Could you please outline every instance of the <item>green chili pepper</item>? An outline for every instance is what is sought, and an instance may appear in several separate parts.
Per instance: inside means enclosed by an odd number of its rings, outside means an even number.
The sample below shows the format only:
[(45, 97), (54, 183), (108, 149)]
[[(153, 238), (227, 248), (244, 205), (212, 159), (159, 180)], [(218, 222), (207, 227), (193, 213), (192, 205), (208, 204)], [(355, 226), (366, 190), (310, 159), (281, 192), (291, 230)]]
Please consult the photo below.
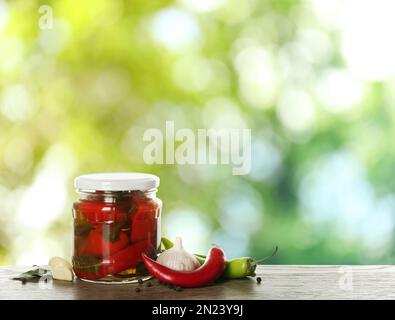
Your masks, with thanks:
[(164, 237), (161, 238), (161, 242), (163, 245), (165, 250), (167, 250), (173, 247), (174, 245), (172, 241)]
[(232, 259), (227, 261), (225, 269), (222, 276), (227, 279), (238, 279), (256, 275), (255, 272), (257, 264), (272, 257), (277, 253), (278, 247), (276, 246), (272, 254), (259, 260), (255, 260), (250, 257), (244, 257)]
[(194, 254), (195, 257), (198, 261), (200, 265), (203, 265), (206, 259), (206, 257), (204, 257), (197, 255)]
[(252, 258), (248, 257), (240, 257), (242, 258), (231, 259), (233, 260), (228, 260), (224, 271), (222, 276), (225, 278), (230, 279), (236, 279), (243, 278), (249, 276), (255, 276), (256, 264), (254, 260)]
[[(275, 249), (271, 255), (259, 260), (255, 260), (250, 257), (244, 257), (232, 259), (227, 261), (225, 269), (221, 277), (228, 279), (238, 279), (250, 276), (255, 276), (255, 272), (257, 264), (263, 261), (272, 257), (277, 253), (278, 248), (276, 245)], [(162, 243), (166, 250), (172, 248), (173, 244), (169, 239), (162, 237)], [(201, 265), (205, 262), (206, 257), (202, 255), (194, 254), (197, 259)]]

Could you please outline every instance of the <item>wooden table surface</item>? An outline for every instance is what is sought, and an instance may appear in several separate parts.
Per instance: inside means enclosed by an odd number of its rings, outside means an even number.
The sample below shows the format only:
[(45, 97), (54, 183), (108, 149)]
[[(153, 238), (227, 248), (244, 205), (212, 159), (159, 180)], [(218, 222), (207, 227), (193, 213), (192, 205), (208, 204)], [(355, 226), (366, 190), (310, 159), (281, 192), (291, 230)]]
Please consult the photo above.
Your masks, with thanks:
[[(77, 279), (73, 282), (53, 281), (38, 283), (27, 283), (23, 285), (20, 281), (10, 280), (13, 276), (29, 269), (25, 267), (4, 266), (0, 268), (0, 299), (155, 299), (276, 299), (395, 299), (395, 266), (321, 266), (266, 265), (258, 267), (257, 273), (262, 279), (262, 283), (258, 285), (254, 278), (238, 280), (224, 281), (208, 287), (189, 289), (184, 289), (179, 292), (162, 285), (155, 284), (151, 287), (147, 287), (147, 282), (141, 285), (135, 284), (110, 285), (86, 283)], [(136, 287), (140, 287), (142, 291), (136, 292)]]

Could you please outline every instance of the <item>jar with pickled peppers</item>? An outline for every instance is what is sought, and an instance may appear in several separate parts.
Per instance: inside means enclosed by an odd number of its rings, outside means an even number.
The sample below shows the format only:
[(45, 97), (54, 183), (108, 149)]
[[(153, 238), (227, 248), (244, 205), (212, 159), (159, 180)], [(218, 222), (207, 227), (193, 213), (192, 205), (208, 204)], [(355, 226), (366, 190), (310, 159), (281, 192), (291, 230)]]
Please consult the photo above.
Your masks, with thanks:
[(159, 185), (159, 178), (155, 175), (140, 173), (103, 173), (83, 175), (75, 178), (75, 187), (79, 195), (79, 200), (73, 204), (74, 232), (73, 268), (76, 275), (81, 279), (86, 281), (111, 283), (122, 282), (134, 282), (149, 276), (140, 257), (143, 252), (151, 256), (155, 255), (160, 243), (160, 217), (162, 204), (160, 199), (155, 196)]

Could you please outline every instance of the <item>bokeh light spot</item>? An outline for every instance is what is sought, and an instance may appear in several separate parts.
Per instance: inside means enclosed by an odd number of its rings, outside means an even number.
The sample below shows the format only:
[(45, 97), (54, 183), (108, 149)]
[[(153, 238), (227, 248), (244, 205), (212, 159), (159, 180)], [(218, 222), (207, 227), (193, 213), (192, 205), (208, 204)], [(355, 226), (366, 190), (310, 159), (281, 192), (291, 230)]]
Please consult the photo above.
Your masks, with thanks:
[(5, 28), (8, 22), (8, 9), (7, 4), (4, 0), (0, 0), (0, 33)]
[(247, 103), (253, 107), (260, 108), (267, 108), (272, 104), (276, 91), (276, 78), (271, 55), (262, 47), (251, 47), (243, 50), (238, 54), (234, 62), (239, 76), (239, 88), (241, 96)]
[(249, 235), (258, 230), (262, 227), (264, 212), (263, 203), (259, 193), (246, 183), (238, 181), (238, 184), (230, 186), (224, 189), (219, 201), (220, 210), (219, 217), (219, 221), (223, 228), (225, 230), (231, 234), (238, 235), (244, 234)]
[(170, 7), (160, 11), (153, 17), (152, 30), (152, 35), (154, 39), (168, 48), (174, 50), (180, 50), (191, 45), (195, 45), (200, 42), (201, 35), (199, 26), (194, 17), (185, 11), (176, 8)]
[(1, 98), (0, 103), (0, 108), (3, 115), (10, 120), (17, 122), (22, 121), (32, 116), (36, 106), (34, 99), (32, 95), (28, 90), (25, 85), (21, 84), (16, 84), (6, 88)]
[(67, 45), (70, 39), (71, 35), (71, 30), (70, 26), (68, 22), (64, 20), (56, 19), (53, 23), (53, 29), (45, 29), (41, 30), (39, 41), (40, 45), (45, 52), (52, 54), (58, 53), (62, 51)]
[(315, 113), (314, 106), (309, 95), (304, 91), (300, 89), (293, 88), (289, 88), (284, 90), (279, 100), (276, 111), (277, 111), (277, 115), (283, 126), (288, 130), (297, 132), (310, 130), (314, 124), (315, 118)]
[(186, 91), (202, 91), (208, 88), (210, 83), (213, 79), (213, 71), (208, 61), (200, 57), (186, 57), (177, 61), (174, 67), (173, 72), (173, 77), (175, 82), (178, 86)]
[(367, 0), (363, 1), (355, 0), (350, 0), (345, 3), (341, 17), (342, 43), (341, 49), (348, 66), (352, 72), (363, 79), (371, 81), (385, 80), (395, 75), (395, 43), (393, 40), (393, 30), (395, 30), (395, 20), (393, 16), (395, 9), (395, 2), (386, 0)]
[(253, 141), (252, 152), (252, 159), (254, 159), (252, 163), (252, 167), (250, 175), (249, 174), (250, 178), (256, 181), (270, 180), (276, 177), (280, 173), (282, 165), (282, 156), (281, 152), (275, 145), (268, 141), (262, 140), (264, 139), (261, 139)]
[(210, 244), (209, 239), (211, 232), (211, 226), (209, 221), (205, 215), (193, 209), (185, 208), (176, 208), (167, 213), (163, 222), (163, 229), (168, 238), (174, 240), (178, 236), (182, 236), (184, 247), (191, 252), (203, 252), (207, 251), (207, 246)]
[(327, 70), (323, 75), (317, 86), (317, 95), (319, 99), (323, 104), (323, 106), (327, 111), (337, 113), (345, 111), (353, 107), (361, 101), (364, 93), (363, 86), (359, 79), (355, 78), (346, 71), (338, 70)]
[(213, 11), (220, 8), (225, 4), (227, 0), (181, 0), (180, 2), (187, 8), (197, 12), (206, 12)]

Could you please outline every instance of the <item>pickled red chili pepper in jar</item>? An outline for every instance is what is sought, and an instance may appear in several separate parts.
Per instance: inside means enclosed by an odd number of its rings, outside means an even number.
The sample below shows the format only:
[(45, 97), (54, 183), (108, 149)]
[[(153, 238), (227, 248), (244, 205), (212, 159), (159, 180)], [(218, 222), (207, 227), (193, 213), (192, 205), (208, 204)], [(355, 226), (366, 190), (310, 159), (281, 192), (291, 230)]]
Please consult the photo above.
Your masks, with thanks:
[(73, 265), (75, 274), (83, 280), (99, 282), (132, 282), (149, 277), (142, 261), (142, 253), (153, 256), (160, 244), (160, 217), (162, 204), (160, 199), (155, 196), (159, 185), (159, 178), (151, 174), (137, 173), (103, 173), (79, 176), (75, 180), (75, 186), (80, 197), (73, 205), (74, 231), (74, 242)]

